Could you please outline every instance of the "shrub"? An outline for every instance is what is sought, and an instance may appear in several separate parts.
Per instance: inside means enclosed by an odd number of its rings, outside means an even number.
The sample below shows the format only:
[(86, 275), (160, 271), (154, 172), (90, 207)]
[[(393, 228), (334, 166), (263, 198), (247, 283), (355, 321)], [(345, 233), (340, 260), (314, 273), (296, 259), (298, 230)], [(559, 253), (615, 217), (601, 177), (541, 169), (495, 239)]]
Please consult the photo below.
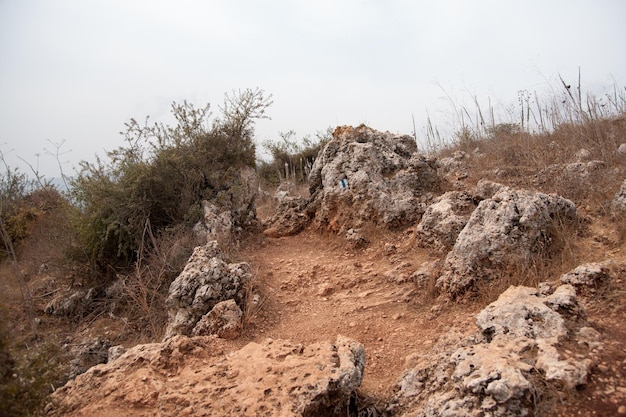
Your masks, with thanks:
[(285, 133), (278, 133), (281, 139), (277, 141), (268, 140), (263, 143), (264, 148), (269, 152), (272, 157), (272, 162), (261, 162), (258, 168), (259, 176), (263, 181), (272, 186), (276, 186), (284, 180), (291, 181), (295, 183), (299, 183), (306, 182), (309, 174), (317, 155), (321, 149), (332, 137), (332, 128), (329, 128), (325, 131), (316, 133), (315, 138), (308, 136), (303, 137), (300, 141), (296, 140), (296, 132), (292, 130)]
[(198, 221), (202, 212), (198, 208), (201, 200), (209, 200), (226, 209), (232, 209), (241, 185), (241, 169), (255, 165), (255, 146), (253, 140), (255, 119), (266, 118), (265, 112), (272, 102), (261, 89), (240, 91), (226, 96), (220, 117), (211, 121), (210, 105), (197, 109), (191, 103), (172, 104), (172, 111), (177, 123), (173, 127), (159, 123), (149, 125), (147, 118), (143, 126), (132, 118), (126, 125), (124, 136), (126, 145), (107, 153), (108, 161), (97, 159), (95, 163), (82, 162), (79, 176), (72, 182), (73, 198), (79, 210), (76, 226), (92, 264), (101, 267), (108, 265), (115, 267), (131, 265), (136, 259), (136, 253), (141, 244), (144, 228), (148, 223), (157, 232), (171, 226), (186, 222), (191, 223)]

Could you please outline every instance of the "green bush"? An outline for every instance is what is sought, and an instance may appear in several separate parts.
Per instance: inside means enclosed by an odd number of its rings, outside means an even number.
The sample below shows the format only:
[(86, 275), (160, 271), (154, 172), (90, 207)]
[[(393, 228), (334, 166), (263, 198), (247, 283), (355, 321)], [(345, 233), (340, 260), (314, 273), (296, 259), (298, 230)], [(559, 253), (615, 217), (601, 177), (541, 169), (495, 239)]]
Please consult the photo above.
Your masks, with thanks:
[(199, 208), (201, 200), (210, 200), (226, 209), (239, 199), (234, 195), (241, 181), (241, 168), (255, 166), (255, 146), (253, 140), (255, 119), (266, 118), (265, 113), (271, 102), (261, 89), (240, 91), (227, 95), (219, 117), (211, 120), (210, 105), (197, 109), (191, 103), (172, 104), (172, 111), (177, 123), (172, 127), (161, 123), (141, 125), (134, 119), (127, 123), (124, 134), (126, 145), (107, 153), (108, 161), (97, 159), (95, 163), (82, 162), (79, 176), (72, 182), (73, 198), (79, 210), (76, 226), (90, 260), (97, 266), (127, 266), (134, 262), (147, 226), (157, 232), (184, 222), (192, 223), (198, 221), (202, 212)]

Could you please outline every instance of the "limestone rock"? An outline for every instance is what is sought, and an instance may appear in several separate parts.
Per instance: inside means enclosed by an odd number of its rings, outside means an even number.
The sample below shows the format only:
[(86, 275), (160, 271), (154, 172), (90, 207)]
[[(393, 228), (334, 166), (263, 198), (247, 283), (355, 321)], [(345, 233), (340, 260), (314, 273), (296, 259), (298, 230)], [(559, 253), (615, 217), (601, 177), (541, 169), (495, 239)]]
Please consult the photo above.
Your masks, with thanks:
[(459, 234), (466, 224), (471, 214), (478, 204), (468, 192), (450, 191), (435, 199), (435, 201), (428, 207), (416, 229), (416, 238), (420, 246), (431, 248), (440, 252), (448, 252), (453, 246)]
[(210, 335), (214, 334), (225, 339), (234, 339), (238, 337), (241, 329), (243, 312), (233, 299), (217, 303), (210, 312), (202, 316), (193, 329), (192, 335), (197, 336)]
[(497, 278), (500, 271), (511, 265), (522, 265), (530, 260), (532, 256), (549, 250), (553, 229), (558, 222), (571, 222), (577, 217), (576, 208), (573, 202), (559, 196), (504, 188), (491, 198), (481, 201), (470, 217), (468, 223), (460, 233), (452, 249), (446, 257), (441, 275), (437, 280), (437, 289), (450, 298), (454, 298), (473, 288), (478, 280), (488, 280)]
[(74, 358), (69, 361), (70, 369), (70, 379), (75, 377), (83, 373), (93, 366), (99, 364), (106, 363), (109, 356), (109, 349), (111, 345), (109, 341), (104, 339), (93, 339), (74, 345), (70, 350), (70, 355)]
[[(550, 295), (542, 295), (537, 289), (524, 287), (511, 287), (476, 316), (477, 332), (461, 339), (453, 331), (443, 337), (431, 354), (421, 356), (416, 366), (406, 371), (398, 383), (398, 389), (392, 409), (401, 410), (401, 416), (421, 417), (482, 415), (496, 417), (515, 415), (533, 415), (539, 400), (556, 394), (559, 385), (572, 389), (586, 382), (591, 363), (590, 352), (583, 359), (568, 357), (558, 341), (571, 338), (579, 338), (581, 347), (579, 354), (584, 353), (584, 347), (591, 349), (590, 340), (599, 343), (594, 330), (584, 325), (577, 334), (572, 329), (584, 322), (584, 313), (580, 309), (571, 285), (561, 285)], [(557, 383), (553, 385), (539, 382), (538, 377)], [(544, 387), (540, 396), (536, 390), (538, 385)], [(581, 315), (571, 314), (580, 310)], [(551, 394), (546, 389), (555, 390)]]
[(291, 197), (285, 196), (280, 201), (275, 214), (265, 224), (264, 234), (269, 237), (278, 237), (295, 235), (299, 233), (307, 227), (310, 223), (311, 219), (307, 212), (307, 208), (308, 200), (301, 197)]
[(367, 246), (369, 242), (368, 240), (359, 229), (349, 229), (346, 234), (346, 238), (352, 247), (356, 249), (363, 248)]
[(46, 416), (100, 416), (121, 415), (132, 417), (157, 414), (163, 417), (208, 415), (213, 416), (306, 416), (329, 415), (346, 407), (350, 396), (361, 384), (365, 363), (365, 354), (362, 344), (340, 336), (333, 342), (326, 342), (305, 346), (281, 340), (267, 340), (261, 344), (251, 343), (236, 351), (227, 354), (224, 342), (214, 337), (193, 337), (176, 336), (166, 342), (134, 346), (112, 363), (95, 366), (52, 394), (52, 401), (46, 410)]
[(96, 291), (93, 287), (89, 289), (81, 289), (70, 292), (63, 292), (58, 295), (45, 306), (44, 311), (47, 314), (66, 317), (80, 317), (90, 312), (93, 308), (93, 303), (96, 297)]
[(314, 225), (343, 233), (352, 228), (359, 228), (365, 223), (372, 223), (379, 226), (391, 228), (409, 224), (418, 220), (432, 198), (432, 193), (439, 193), (444, 183), (443, 178), (437, 174), (435, 161), (417, 154), (417, 145), (412, 137), (379, 132), (361, 124), (357, 127), (343, 126), (335, 129), (332, 138), (319, 154), (312, 168), (309, 178), (309, 186), (311, 197), (310, 209), (314, 215)]
[(589, 263), (580, 265), (573, 270), (566, 273), (561, 276), (560, 281), (564, 284), (570, 284), (575, 287), (579, 294), (593, 294), (601, 285), (605, 284), (609, 277), (609, 269), (607, 263), (599, 263)]
[(190, 335), (193, 329), (202, 316), (210, 312), (219, 302), (233, 299), (237, 304), (242, 304), (244, 284), (252, 277), (250, 265), (246, 263), (227, 263), (218, 257), (219, 251), (215, 243), (210, 243), (205, 246), (195, 248), (193, 253), (183, 271), (171, 284), (166, 302), (169, 318), (165, 337), (166, 339), (176, 334)]
[(611, 209), (614, 216), (622, 218), (626, 217), (626, 178), (622, 183), (618, 191), (613, 198), (611, 202)]

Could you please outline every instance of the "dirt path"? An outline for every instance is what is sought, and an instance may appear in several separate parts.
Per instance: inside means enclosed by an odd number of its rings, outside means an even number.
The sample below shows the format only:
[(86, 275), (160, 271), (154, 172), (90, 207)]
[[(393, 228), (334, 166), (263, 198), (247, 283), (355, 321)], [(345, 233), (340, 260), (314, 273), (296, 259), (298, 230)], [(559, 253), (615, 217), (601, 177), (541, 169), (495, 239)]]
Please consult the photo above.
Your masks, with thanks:
[(257, 251), (249, 251), (246, 260), (252, 263), (257, 275), (257, 286), (262, 295), (262, 307), (255, 313), (249, 326), (247, 338), (261, 340), (268, 337), (287, 339), (304, 344), (333, 339), (338, 334), (353, 338), (365, 346), (367, 362), (362, 388), (363, 393), (376, 398), (387, 398), (392, 394), (394, 385), (405, 368), (407, 355), (418, 355), (428, 350), (453, 323), (470, 330), (474, 311), (448, 309), (435, 317), (431, 310), (433, 300), (417, 293), (415, 284), (410, 280), (410, 274), (429, 258), (427, 252), (416, 249), (408, 234), (388, 235), (380, 242), (398, 242), (394, 244), (373, 244), (362, 250), (349, 248), (344, 239), (322, 236), (309, 232), (296, 236), (268, 240)]

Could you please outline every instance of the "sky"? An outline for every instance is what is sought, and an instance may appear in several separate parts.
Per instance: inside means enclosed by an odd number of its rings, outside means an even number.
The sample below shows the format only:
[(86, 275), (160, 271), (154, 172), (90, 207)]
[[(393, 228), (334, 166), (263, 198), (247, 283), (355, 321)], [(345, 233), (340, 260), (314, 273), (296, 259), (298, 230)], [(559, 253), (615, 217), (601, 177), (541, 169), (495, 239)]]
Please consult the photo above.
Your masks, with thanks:
[(199, 107), (209, 103), (216, 114), (225, 94), (239, 89), (259, 88), (272, 95), (273, 104), (267, 112), (271, 119), (256, 122), (256, 143), (279, 139), (279, 132), (296, 131), (299, 138), (339, 125), (366, 124), (378, 130), (412, 135), (414, 118), (418, 141), (423, 141), (428, 116), (436, 125), (454, 124), (451, 107), (476, 96), (511, 110), (516, 105), (520, 91), (544, 93), (559, 87), (559, 76), (576, 86), (580, 70), (583, 90), (598, 94), (626, 87), (626, 1), (622, 0), (318, 0), (314, 1), (286, 0), (0, 0), (0, 151), (9, 165), (30, 172), (27, 163), (45, 177), (59, 176), (58, 162), (70, 176), (81, 160), (92, 161), (124, 143), (119, 133), (130, 118), (171, 123), (170, 104), (186, 100)]

